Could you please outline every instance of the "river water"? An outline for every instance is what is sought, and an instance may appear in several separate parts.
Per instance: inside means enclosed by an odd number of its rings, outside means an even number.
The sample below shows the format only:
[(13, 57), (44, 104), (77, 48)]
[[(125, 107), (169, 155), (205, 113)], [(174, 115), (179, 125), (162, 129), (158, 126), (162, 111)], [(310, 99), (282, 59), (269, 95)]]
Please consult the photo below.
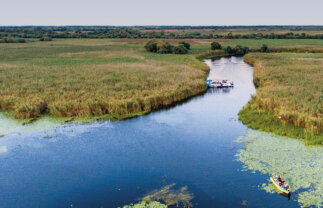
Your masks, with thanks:
[[(252, 80), (253, 69), (240, 58), (223, 58), (215, 61), (205, 60), (211, 69), (210, 76), (215, 77), (224, 77), (234, 81), (236, 87), (224, 89), (210, 89), (203, 95), (196, 97), (174, 107), (147, 115), (123, 121), (86, 124), (75, 124), (59, 126), (51, 125), (46, 121), (46, 126), (55, 126), (44, 131), (38, 129), (29, 132), (28, 126), (12, 129), (0, 138), (0, 208), (19, 207), (40, 207), (53, 208), (60, 207), (91, 208), (100, 207), (113, 208), (137, 202), (139, 198), (152, 191), (167, 185), (175, 183), (177, 187), (187, 186), (188, 191), (195, 196), (191, 201), (194, 207), (206, 208), (211, 207), (299, 207), (297, 200), (290, 200), (278, 194), (270, 194), (258, 187), (262, 184), (268, 182), (269, 175), (249, 170), (243, 171), (243, 162), (237, 160), (237, 154), (244, 150), (245, 144), (236, 142), (237, 138), (246, 134), (247, 127), (238, 120), (237, 113), (248, 101), (255, 90)], [(2, 118), (2, 125), (9, 122)]]

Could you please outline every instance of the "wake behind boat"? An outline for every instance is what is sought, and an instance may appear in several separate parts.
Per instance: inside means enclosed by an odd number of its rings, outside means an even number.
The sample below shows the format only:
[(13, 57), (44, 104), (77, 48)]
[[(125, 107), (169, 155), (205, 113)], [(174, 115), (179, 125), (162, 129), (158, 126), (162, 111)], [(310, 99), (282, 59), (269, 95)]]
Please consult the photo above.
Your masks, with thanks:
[(290, 187), (287, 182), (284, 181), (283, 178), (275, 174), (272, 174), (272, 178), (271, 176), (270, 180), (273, 184), (274, 186), (281, 194), (289, 196), (290, 194)]

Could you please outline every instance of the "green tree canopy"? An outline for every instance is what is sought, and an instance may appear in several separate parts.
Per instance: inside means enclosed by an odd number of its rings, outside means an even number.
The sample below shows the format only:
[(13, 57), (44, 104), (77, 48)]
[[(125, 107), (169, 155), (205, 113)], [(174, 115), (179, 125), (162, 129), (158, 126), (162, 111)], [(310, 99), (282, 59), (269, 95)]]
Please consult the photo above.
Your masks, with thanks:
[(212, 42), (211, 44), (211, 48), (212, 50), (221, 49), (222, 47), (220, 43), (216, 42)]

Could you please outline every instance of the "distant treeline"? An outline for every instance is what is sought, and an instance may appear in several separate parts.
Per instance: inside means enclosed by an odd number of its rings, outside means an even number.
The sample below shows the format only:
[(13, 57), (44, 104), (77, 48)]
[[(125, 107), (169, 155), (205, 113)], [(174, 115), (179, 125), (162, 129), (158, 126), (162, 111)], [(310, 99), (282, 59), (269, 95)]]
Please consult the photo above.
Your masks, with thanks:
[[(34, 26), (25, 26), (23, 27), (0, 27), (0, 38), (2, 43), (5, 38), (13, 39), (17, 39), (21, 38), (26, 39), (30, 38), (35, 39), (40, 39), (44, 40), (54, 38), (126, 38), (169, 39), (323, 39), (323, 26), (199, 26), (195, 27), (191, 26), (140, 26), (126, 27), (104, 26), (68, 26), (64, 27)], [(279, 30), (288, 30), (288, 32), (283, 33)], [(311, 31), (317, 31), (317, 33), (311, 33)], [(247, 30), (241, 32), (240, 29)]]

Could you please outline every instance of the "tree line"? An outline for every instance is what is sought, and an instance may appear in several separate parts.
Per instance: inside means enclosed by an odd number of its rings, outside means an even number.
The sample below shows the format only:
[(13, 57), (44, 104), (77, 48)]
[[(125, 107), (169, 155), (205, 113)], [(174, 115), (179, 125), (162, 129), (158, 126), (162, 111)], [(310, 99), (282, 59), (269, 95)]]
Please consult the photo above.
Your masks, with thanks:
[[(197, 30), (192, 31), (188, 29), (169, 31), (164, 30), (157, 27), (149, 30), (147, 28), (127, 27), (105, 27), (101, 26), (93, 27), (95, 26), (83, 27), (71, 26), (69, 27), (0, 27), (0, 42), (4, 42), (5, 38), (13, 40), (20, 39), (36, 39), (49, 40), (55, 38), (135, 38), (158, 39), (323, 39), (323, 28), (319, 27), (318, 26), (317, 31), (322, 31), (322, 34), (312, 34), (306, 33), (306, 26), (303, 31), (294, 33), (294, 32), (279, 33), (271, 32), (273, 33), (263, 32), (257, 32), (258, 28), (253, 28), (254, 33), (249, 33), (229, 32), (225, 34), (218, 32), (215, 28), (213, 31)], [(175, 29), (180, 29), (180, 26), (176, 27), (174, 26)]]
[[(150, 40), (145, 44), (144, 48), (149, 52), (163, 54), (187, 54), (189, 51), (191, 47), (190, 43), (184, 42), (186, 41), (179, 42), (177, 46), (175, 46), (164, 40)], [(210, 44), (211, 51), (212, 50), (223, 50), (228, 54), (226, 55), (235, 56), (243, 56), (248, 53), (251, 51), (248, 47), (244, 46), (237, 45), (233, 47), (234, 46), (228, 46), (224, 48), (223, 48), (221, 44), (215, 41)], [(270, 51), (269, 47), (265, 44), (264, 43), (258, 51), (257, 49), (257, 51), (265, 53)]]

